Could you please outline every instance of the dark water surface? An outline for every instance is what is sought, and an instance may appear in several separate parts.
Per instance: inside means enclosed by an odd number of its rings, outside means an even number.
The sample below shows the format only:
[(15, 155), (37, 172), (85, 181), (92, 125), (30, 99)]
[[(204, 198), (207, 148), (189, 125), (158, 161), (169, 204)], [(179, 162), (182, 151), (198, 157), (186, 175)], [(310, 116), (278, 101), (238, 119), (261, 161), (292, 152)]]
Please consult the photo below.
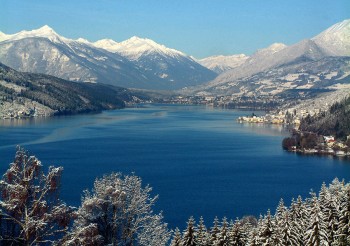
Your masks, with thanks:
[(191, 214), (197, 219), (202, 215), (209, 225), (216, 215), (220, 218), (225, 216), (231, 219), (245, 215), (258, 215), (270, 209), (274, 212), (280, 198), (284, 198), (287, 203), (299, 194), (306, 197), (312, 188), (318, 192), (323, 181), (329, 183), (336, 177), (350, 181), (350, 162), (325, 157), (301, 156), (284, 152), (281, 148), (281, 140), (288, 134), (280, 126), (239, 124), (235, 121), (237, 117), (252, 113), (229, 110), (223, 110), (194, 106), (146, 105), (141, 108), (107, 111), (100, 114), (57, 117), (46, 119), (16, 120), (0, 120), (0, 172), (4, 172), (14, 157), (16, 145), (21, 144), (41, 160), (45, 169), (52, 165), (64, 167), (62, 191), (62, 198), (67, 204), (79, 206), (82, 191), (87, 188), (91, 188), (95, 178), (113, 172), (133, 173), (142, 177), (144, 184), (150, 184), (153, 188), (154, 194), (159, 194), (156, 210), (163, 210), (166, 220), (173, 229), (176, 225), (182, 228)]

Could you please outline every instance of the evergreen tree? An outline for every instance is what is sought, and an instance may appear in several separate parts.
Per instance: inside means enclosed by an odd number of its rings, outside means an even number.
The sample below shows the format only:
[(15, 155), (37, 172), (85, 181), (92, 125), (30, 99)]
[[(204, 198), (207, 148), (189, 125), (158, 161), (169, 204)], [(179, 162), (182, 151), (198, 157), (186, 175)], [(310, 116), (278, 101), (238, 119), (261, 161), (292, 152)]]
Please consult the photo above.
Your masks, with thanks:
[(305, 240), (307, 228), (308, 213), (306, 206), (301, 197), (302, 196), (298, 196), (297, 201), (293, 200), (291, 206), (290, 210), (291, 232), (291, 239), (293, 243), (293, 245), (305, 245)]
[(193, 246), (197, 245), (195, 241), (195, 227), (194, 229), (195, 222), (194, 218), (191, 216), (188, 221), (187, 223), (187, 227), (183, 233), (183, 235), (181, 245), (184, 246)]
[(224, 217), (221, 223), (220, 230), (219, 228), (219, 233), (217, 234), (217, 238), (215, 242), (214, 241), (214, 245), (219, 246), (227, 246), (229, 245), (228, 230), (228, 223), (226, 217)]
[(324, 216), (325, 221), (326, 225), (326, 230), (327, 240), (329, 243), (329, 245), (335, 244), (336, 238), (336, 233), (338, 230), (339, 217), (338, 215), (336, 201), (335, 196), (332, 195), (326, 185), (323, 183), (319, 194), (319, 198), (320, 208)]
[(320, 208), (320, 205), (317, 198), (315, 193), (312, 193), (312, 197), (310, 200), (309, 211), (310, 209), (310, 216), (308, 229), (307, 231), (305, 241), (306, 239), (306, 245), (315, 246), (325, 245), (329, 245), (328, 238), (327, 240), (326, 227), (324, 217), (322, 212)]
[(348, 184), (343, 187), (341, 194), (340, 192), (340, 203), (339, 216), (339, 220), (338, 229), (336, 234), (337, 240), (338, 245), (344, 246), (346, 245), (350, 245), (350, 185)]
[(210, 231), (210, 245), (215, 245), (216, 240), (217, 242), (219, 231), (220, 233), (219, 225), (219, 221), (217, 217), (214, 218), (213, 226)]
[(196, 227), (195, 229), (196, 233), (195, 241), (196, 245), (201, 246), (206, 246), (210, 245), (210, 239), (209, 234), (206, 227), (204, 223), (203, 217), (200, 217), (199, 223)]
[(262, 245), (267, 245), (265, 246), (271, 245), (275, 245), (276, 239), (275, 229), (273, 223), (273, 219), (271, 215), (270, 210), (268, 210), (267, 214), (262, 221), (262, 224), (260, 228), (259, 229), (259, 241), (261, 244)]
[(294, 242), (294, 240), (292, 238), (291, 227), (291, 223), (289, 217), (289, 210), (288, 212), (287, 210), (283, 212), (282, 216), (283, 217), (279, 219), (279, 226), (278, 224), (279, 230), (278, 228), (279, 233), (278, 238), (278, 244), (276, 245), (290, 246), (295, 245)]
[(259, 217), (259, 219), (256, 227), (251, 229), (249, 233), (248, 245), (251, 246), (259, 246), (261, 245), (260, 238), (260, 228), (262, 228), (263, 222), (263, 218), (261, 214)]
[(245, 228), (244, 225), (243, 226), (237, 218), (236, 220), (233, 224), (231, 221), (231, 224), (229, 232), (229, 245), (239, 246), (243, 246), (247, 244), (248, 242), (247, 232), (251, 231), (250, 230), (249, 226), (247, 224)]
[[(280, 201), (276, 210), (275, 217), (274, 215), (275, 233), (275, 237), (277, 241), (281, 241), (284, 235), (283, 234), (283, 229), (284, 231), (286, 224), (285, 226), (286, 221), (285, 220), (286, 218), (285, 213), (287, 209), (284, 204), (284, 203), (283, 199), (280, 199)], [(275, 242), (278, 244), (279, 244), (279, 242)], [(289, 228), (288, 229), (289, 231)]]
[(171, 242), (170, 246), (181, 246), (181, 234), (180, 230), (176, 227), (173, 237), (173, 238)]

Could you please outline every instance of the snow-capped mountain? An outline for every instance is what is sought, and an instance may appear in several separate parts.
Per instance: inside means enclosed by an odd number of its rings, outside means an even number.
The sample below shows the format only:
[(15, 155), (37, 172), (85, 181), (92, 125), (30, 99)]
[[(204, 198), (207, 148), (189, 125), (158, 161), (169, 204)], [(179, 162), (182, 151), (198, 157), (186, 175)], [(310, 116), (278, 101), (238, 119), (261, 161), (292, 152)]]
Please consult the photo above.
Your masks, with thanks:
[(242, 96), (270, 96), (280, 94), (285, 91), (294, 90), (307, 90), (314, 89), (318, 90), (323, 89), (335, 89), (350, 88), (350, 57), (326, 57), (316, 61), (305, 60), (282, 65), (253, 75), (237, 79), (233, 81), (227, 82), (212, 86), (195, 92), (202, 94), (206, 91), (206, 94)]
[(151, 76), (155, 76), (162, 81), (167, 81), (169, 87), (175, 88), (176, 87), (185, 87), (193, 85), (198, 85), (211, 80), (216, 77), (216, 74), (198, 63), (190, 57), (183, 53), (177, 50), (169, 48), (163, 45), (157, 43), (152, 40), (144, 38), (140, 38), (135, 36), (134, 37), (119, 43), (109, 39), (100, 40), (94, 43), (95, 46), (120, 55), (134, 62), (138, 66), (144, 69)]
[(39, 38), (39, 37), (48, 39), (49, 40), (56, 43), (61, 43), (69, 41), (69, 40), (65, 38), (60, 36), (51, 28), (47, 25), (44, 26), (38, 29), (30, 31), (25, 30), (15, 34), (9, 35), (0, 32), (0, 42), (5, 41), (11, 40), (12, 41), (19, 40), (27, 38), (31, 38), (35, 37)]
[[(19, 32), (11, 35), (0, 33), (0, 61), (17, 70), (27, 72), (43, 73), (75, 81), (98, 82), (133, 88), (154, 89), (178, 89), (187, 86), (197, 85), (212, 80), (216, 74), (179, 52), (157, 44), (152, 40), (136, 38), (132, 38), (119, 44), (112, 40), (101, 40), (94, 43), (82, 38), (74, 40), (60, 36), (51, 28), (46, 25), (36, 30)], [(118, 45), (118, 52), (112, 50)], [(138, 60), (133, 59), (138, 53)], [(179, 55), (174, 57), (175, 53)]]
[(147, 80), (140, 69), (131, 62), (119, 55), (95, 48), (83, 42), (69, 39), (60, 36), (47, 26), (45, 26), (39, 29), (31, 31), (23, 31), (19, 33), (11, 35), (7, 35), (0, 44), (0, 61), (9, 66), (19, 71), (41, 73), (50, 75), (74, 81), (95, 82), (100, 82), (130, 87), (142, 84), (147, 85)]
[(174, 49), (168, 48), (165, 46), (157, 43), (150, 39), (137, 37), (138, 36), (134, 36), (129, 39), (122, 42), (118, 43), (110, 39), (106, 39), (100, 40), (94, 43), (95, 46), (105, 49), (109, 51), (114, 52), (121, 54), (126, 57), (127, 57), (131, 60), (138, 60), (142, 56), (148, 55), (154, 53), (160, 54), (166, 57), (171, 56), (169, 57), (187, 56), (181, 52)]
[(226, 56), (222, 55), (212, 56), (206, 58), (200, 59), (196, 59), (197, 62), (211, 70), (219, 74), (239, 66), (243, 64), (249, 57), (244, 54), (239, 54), (237, 55), (232, 55)]
[[(303, 40), (291, 46), (287, 46), (283, 44), (277, 43), (258, 51), (251, 56), (241, 65), (221, 74), (215, 79), (207, 84), (195, 88), (191, 88), (191, 91), (203, 93), (208, 92), (222, 94), (233, 94), (242, 95), (251, 92), (256, 95), (258, 89), (269, 93), (273, 93), (270, 87), (280, 87), (274, 92), (278, 93), (282, 90), (301, 87), (293, 85), (294, 81), (297, 85), (299, 76), (310, 77), (311, 81), (325, 81), (317, 84), (310, 83), (305, 87), (313, 88), (325, 84), (329, 85), (329, 78), (327, 79), (322, 72), (323, 69), (328, 72), (328, 68), (332, 67), (333, 71), (329, 71), (329, 75), (337, 72), (337, 78), (344, 78), (349, 76), (349, 60), (340, 58), (349, 56), (349, 49), (350, 21), (346, 20), (331, 27), (314, 38)], [(294, 80), (284, 80), (283, 77), (289, 76), (296, 76)], [(304, 73), (303, 67), (307, 67), (310, 73)], [(332, 79), (333, 83), (337, 83), (336, 79)], [(334, 57), (334, 59), (327, 59), (330, 57)], [(340, 66), (337, 69), (336, 65)]]
[(350, 18), (349, 20), (345, 20), (332, 26), (312, 39), (317, 45), (326, 51), (331, 55), (336, 56), (350, 56)]

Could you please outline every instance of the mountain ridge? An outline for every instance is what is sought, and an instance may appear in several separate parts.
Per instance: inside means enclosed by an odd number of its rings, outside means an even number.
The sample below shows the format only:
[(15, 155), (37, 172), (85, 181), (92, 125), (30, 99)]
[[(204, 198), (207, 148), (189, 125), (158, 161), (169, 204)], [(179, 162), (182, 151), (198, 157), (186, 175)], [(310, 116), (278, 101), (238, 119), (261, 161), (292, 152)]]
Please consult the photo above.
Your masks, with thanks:
[[(185, 93), (214, 94), (223, 94), (243, 95), (247, 92), (251, 92), (256, 95), (256, 91), (250, 91), (250, 88), (256, 88), (258, 82), (266, 85), (259, 88), (269, 91), (268, 87), (272, 84), (283, 87), (287, 85), (294, 89), (296, 80), (291, 80), (286, 83), (282, 81), (278, 74), (278, 70), (288, 71), (292, 74), (302, 74), (302, 66), (315, 64), (314, 71), (318, 69), (317, 61), (321, 61), (328, 57), (339, 57), (339, 61), (343, 57), (348, 57), (347, 49), (348, 45), (347, 41), (350, 34), (350, 20), (346, 20), (332, 26), (313, 38), (303, 40), (295, 44), (288, 46), (281, 44), (275, 43), (264, 49), (259, 50), (252, 55), (241, 65), (220, 74), (214, 80), (202, 85), (184, 90)], [(349, 63), (347, 61), (338, 68), (338, 72), (347, 74), (349, 69)], [(311, 73), (310, 76), (324, 81), (325, 84), (330, 82), (319, 74), (323, 72), (319, 70), (318, 74)], [(331, 67), (335, 67), (329, 62), (334, 62), (339, 65), (337, 59), (329, 59), (327, 64)], [(334, 44), (338, 44), (336, 52), (333, 50)], [(278, 77), (273, 78), (270, 74), (274, 74)], [(297, 70), (290, 70), (294, 66)], [(338, 83), (334, 79), (333, 83)], [(313, 82), (309, 85), (312, 87)], [(332, 36), (334, 32), (336, 35)], [(301, 66), (296, 66), (298, 64)]]
[[(76, 81), (106, 83), (130, 88), (153, 89), (178, 89), (183, 87), (197, 85), (215, 78), (215, 73), (199, 64), (191, 58), (179, 51), (174, 50), (158, 44), (150, 39), (143, 39), (135, 37), (118, 44), (125, 48), (124, 52), (112, 52), (106, 48), (101, 48), (102, 42), (93, 43), (85, 39), (81, 38), (74, 40), (59, 36), (53, 29), (48, 26), (44, 26), (38, 29), (30, 31), (22, 31), (18, 33), (9, 35), (5, 34), (0, 34), (0, 61), (9, 66), (24, 72), (30, 72), (43, 73), (56, 76), (62, 78)], [(110, 47), (119, 43), (108, 39)], [(139, 50), (134, 49), (137, 46), (141, 46)]]

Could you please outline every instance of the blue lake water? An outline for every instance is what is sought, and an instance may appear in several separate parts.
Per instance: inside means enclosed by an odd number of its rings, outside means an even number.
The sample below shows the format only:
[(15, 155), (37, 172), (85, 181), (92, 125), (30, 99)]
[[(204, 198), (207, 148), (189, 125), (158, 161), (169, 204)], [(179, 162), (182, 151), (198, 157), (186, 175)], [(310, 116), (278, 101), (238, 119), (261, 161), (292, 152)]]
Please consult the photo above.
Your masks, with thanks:
[(95, 178), (113, 172), (134, 173), (142, 178), (144, 184), (150, 184), (154, 194), (159, 194), (156, 210), (163, 211), (165, 218), (171, 228), (177, 226), (184, 228), (188, 218), (192, 215), (198, 220), (201, 215), (209, 225), (215, 216), (233, 219), (247, 215), (258, 215), (270, 209), (274, 211), (281, 197), (288, 203), (299, 194), (306, 198), (312, 188), (318, 192), (323, 181), (329, 183), (336, 177), (350, 181), (350, 162), (326, 157), (308, 156), (301, 156), (284, 152), (281, 148), (281, 141), (288, 134), (282, 127), (274, 125), (240, 124), (236, 122), (238, 116), (247, 115), (253, 113), (246, 111), (224, 110), (195, 106), (163, 105), (144, 105), (143, 107), (104, 112), (100, 114), (83, 115), (24, 120), (0, 120), (0, 172), (4, 173), (15, 154), (15, 146), (20, 144), (41, 160), (45, 168), (51, 165), (64, 167), (61, 197), (67, 204), (79, 206), (82, 191), (87, 188), (91, 188)]

